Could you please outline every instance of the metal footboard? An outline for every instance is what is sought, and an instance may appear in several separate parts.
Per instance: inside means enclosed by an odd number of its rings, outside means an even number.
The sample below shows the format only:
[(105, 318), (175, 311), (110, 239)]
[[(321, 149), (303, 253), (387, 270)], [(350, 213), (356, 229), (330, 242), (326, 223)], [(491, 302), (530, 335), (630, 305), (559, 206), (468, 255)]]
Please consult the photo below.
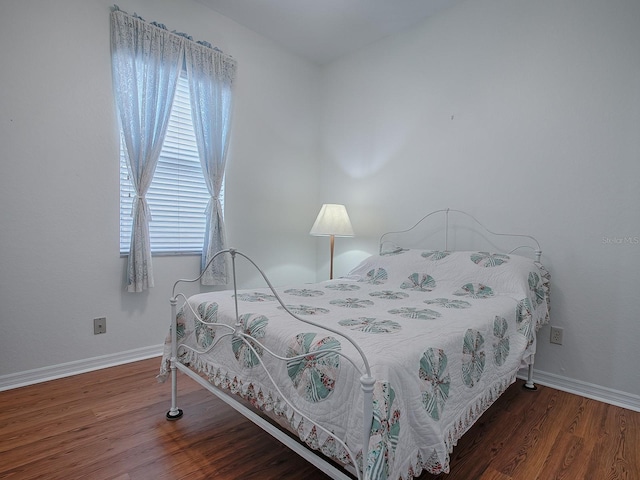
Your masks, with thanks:
[[(208, 326), (227, 330), (204, 350), (197, 350), (184, 345), (178, 345), (177, 303), (180, 296), (186, 301), (186, 296), (176, 292), (178, 284), (198, 282), (202, 276), (188, 280), (181, 279), (175, 282), (170, 300), (171, 310), (171, 348), (170, 365), (171, 387), (171, 407), (166, 416), (168, 420), (177, 420), (183, 416), (183, 411), (178, 407), (177, 388), (177, 371), (182, 371), (216, 396), (322, 471), (334, 479), (346, 480), (352, 478), (331, 463), (324, 457), (301, 444), (239, 401), (224, 393), (201, 376), (179, 361), (179, 349), (188, 349), (195, 353), (205, 353), (214, 349), (223, 338), (240, 339), (254, 354), (282, 400), (298, 415), (335, 440), (347, 453), (352, 464), (346, 468), (360, 480), (367, 480), (366, 462), (373, 416), (373, 391), (375, 383), (368, 360), (361, 348), (352, 338), (342, 332), (301, 317), (294, 313), (286, 306), (265, 274), (251, 258), (235, 249), (226, 249), (215, 254), (202, 272), (220, 255), (231, 255), (233, 289), (235, 305), (235, 326), (204, 321), (188, 302), (186, 302), (197, 320)], [(328, 349), (321, 351), (325, 355), (338, 355), (348, 361), (360, 375), (360, 386), (363, 396), (362, 440), (363, 441), (362, 468), (358, 467), (357, 456), (345, 442), (297, 408), (284, 394), (256, 351), (256, 346), (272, 357), (284, 361), (302, 359), (318, 354), (313, 352), (290, 357), (285, 357), (272, 351), (257, 339), (246, 333), (238, 308), (236, 268), (236, 257), (242, 257), (252, 264), (258, 271), (282, 308), (295, 319), (330, 332), (348, 341), (356, 350), (360, 358), (354, 360), (338, 349)]]

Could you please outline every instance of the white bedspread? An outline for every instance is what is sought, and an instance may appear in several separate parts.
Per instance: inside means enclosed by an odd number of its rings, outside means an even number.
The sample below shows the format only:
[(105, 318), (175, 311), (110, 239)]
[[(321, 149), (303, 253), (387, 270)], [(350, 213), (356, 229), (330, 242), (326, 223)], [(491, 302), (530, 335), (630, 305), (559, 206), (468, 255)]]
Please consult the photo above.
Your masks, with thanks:
[[(549, 319), (549, 275), (541, 265), (523, 257), (482, 252), (446, 252), (415, 250), (400, 250), (391, 254), (370, 257), (342, 279), (277, 289), (284, 303), (301, 317), (344, 331), (359, 344), (368, 357), (376, 384), (374, 392), (374, 418), (367, 467), (373, 478), (411, 478), (425, 471), (435, 474), (449, 471), (449, 453), (460, 437), (515, 379), (518, 369), (528, 362), (535, 349), (535, 331)], [(238, 302), (245, 330), (272, 350), (286, 357), (308, 352), (318, 352), (306, 360), (276, 360), (254, 343), (255, 353), (242, 341), (223, 335), (227, 330), (195, 324), (190, 308), (182, 307), (178, 315), (178, 341), (199, 350), (215, 345), (207, 354), (182, 349), (178, 356), (197, 370), (205, 373), (211, 382), (242, 396), (261, 409), (279, 417), (309, 445), (343, 462), (347, 454), (330, 438), (291, 410), (269, 380), (257, 357), (272, 374), (285, 396), (293, 401), (299, 409), (344, 440), (362, 462), (362, 396), (358, 373), (344, 357), (322, 351), (336, 347), (362, 367), (359, 355), (348, 341), (330, 332), (298, 321), (285, 312), (268, 289), (239, 291)], [(235, 325), (234, 293), (226, 291), (192, 296), (188, 302), (206, 321)], [(170, 347), (168, 340), (160, 376), (166, 376)]]

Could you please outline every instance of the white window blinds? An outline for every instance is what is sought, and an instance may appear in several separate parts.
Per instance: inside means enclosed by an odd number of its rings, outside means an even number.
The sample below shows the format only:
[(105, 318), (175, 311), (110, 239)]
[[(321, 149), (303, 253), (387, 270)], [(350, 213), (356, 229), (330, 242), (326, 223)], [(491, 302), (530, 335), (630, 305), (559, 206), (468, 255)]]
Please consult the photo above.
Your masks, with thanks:
[[(149, 228), (152, 253), (159, 254), (202, 253), (205, 228), (205, 210), (210, 198), (203, 176), (197, 149), (192, 123), (188, 81), (184, 70), (179, 79), (166, 136), (154, 176), (146, 197), (152, 216)], [(131, 210), (135, 194), (129, 179), (125, 156), (125, 149), (121, 144), (120, 165), (120, 254), (129, 253), (132, 223)]]

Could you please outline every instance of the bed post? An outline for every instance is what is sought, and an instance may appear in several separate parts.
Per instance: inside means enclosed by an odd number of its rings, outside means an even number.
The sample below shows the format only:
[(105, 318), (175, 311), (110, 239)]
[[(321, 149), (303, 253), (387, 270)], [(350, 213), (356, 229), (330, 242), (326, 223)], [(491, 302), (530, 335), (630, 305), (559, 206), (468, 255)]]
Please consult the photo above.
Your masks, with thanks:
[(171, 402), (171, 408), (166, 415), (167, 420), (176, 420), (182, 417), (183, 411), (177, 407), (177, 369), (176, 365), (177, 359), (177, 324), (176, 309), (177, 301), (175, 297), (170, 298), (171, 310), (171, 356), (170, 360), (171, 388), (171, 393), (172, 397)]
[(363, 395), (363, 437), (362, 460), (362, 479), (368, 479), (367, 471), (368, 453), (372, 422), (373, 420), (373, 391), (376, 380), (366, 373), (360, 378)]
[(533, 371), (534, 359), (534, 355), (532, 355), (531, 358), (531, 363), (529, 363), (528, 368), (527, 380), (526, 381), (524, 385), (523, 383), (523, 389), (533, 391), (537, 390), (537, 387), (533, 381)]

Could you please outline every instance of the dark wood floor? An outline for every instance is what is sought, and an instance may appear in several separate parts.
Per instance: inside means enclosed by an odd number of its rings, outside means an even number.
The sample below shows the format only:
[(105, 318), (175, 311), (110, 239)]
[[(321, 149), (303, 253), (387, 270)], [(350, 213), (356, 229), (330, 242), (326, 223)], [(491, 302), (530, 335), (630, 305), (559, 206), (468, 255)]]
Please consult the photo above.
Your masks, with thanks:
[[(158, 384), (155, 379), (160, 359), (152, 359), (21, 388), (0, 393), (0, 479), (89, 479), (93, 480), (172, 479), (279, 479), (323, 480), (328, 478), (182, 374), (179, 382), (180, 405), (185, 411), (184, 417), (175, 423), (164, 420), (170, 401), (170, 383)], [(452, 454), (450, 474), (436, 476), (425, 474), (419, 480), (447, 479), (452, 480), (549, 480), (553, 479), (640, 480), (640, 413), (612, 406), (545, 387), (535, 392), (522, 391), (518, 381), (491, 407), (462, 439)]]

